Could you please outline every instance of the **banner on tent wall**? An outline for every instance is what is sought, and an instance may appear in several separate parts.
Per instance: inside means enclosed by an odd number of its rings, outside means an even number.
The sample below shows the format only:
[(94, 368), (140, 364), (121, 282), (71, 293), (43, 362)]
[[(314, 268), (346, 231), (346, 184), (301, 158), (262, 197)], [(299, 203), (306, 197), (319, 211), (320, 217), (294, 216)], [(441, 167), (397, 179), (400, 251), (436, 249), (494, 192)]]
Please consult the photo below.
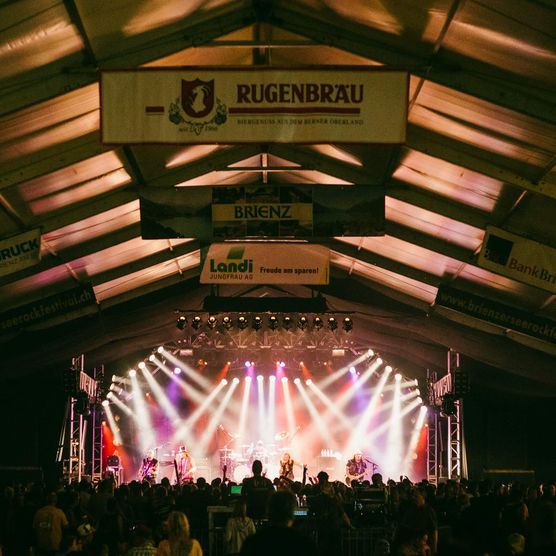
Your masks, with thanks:
[(35, 229), (0, 241), (0, 276), (4, 276), (37, 264), (40, 262), (40, 229)]
[(556, 249), (488, 225), (478, 261), (480, 266), (497, 273), (546, 290), (556, 294)]
[(316, 69), (238, 68), (146, 68), (130, 70), (101, 72), (101, 112), (102, 142), (109, 144), (165, 143), (174, 144), (199, 143), (360, 143), (403, 144), (406, 136), (408, 88), (408, 72), (351, 66)]
[(211, 245), (204, 263), (200, 279), (200, 283), (211, 284), (288, 284), (325, 285), (329, 283), (329, 250), (321, 246), (304, 244), (268, 243), (225, 243)]
[(384, 234), (384, 208), (385, 188), (373, 186), (270, 186), (264, 185), (186, 187), (169, 190), (154, 188), (144, 188), (139, 191), (142, 235), (143, 239), (188, 238), (194, 237), (206, 242), (248, 238), (262, 239), (375, 236)]
[(556, 321), (546, 319), (518, 309), (465, 292), (451, 288), (440, 287), (437, 294), (435, 304), (441, 306), (446, 307), (490, 323), (550, 342), (556, 343)]
[(10, 310), (0, 313), (0, 333), (9, 332), (30, 326), (68, 314), (83, 307), (96, 304), (96, 298), (91, 284), (84, 287), (79, 287), (46, 297), (30, 303), (16, 307)]

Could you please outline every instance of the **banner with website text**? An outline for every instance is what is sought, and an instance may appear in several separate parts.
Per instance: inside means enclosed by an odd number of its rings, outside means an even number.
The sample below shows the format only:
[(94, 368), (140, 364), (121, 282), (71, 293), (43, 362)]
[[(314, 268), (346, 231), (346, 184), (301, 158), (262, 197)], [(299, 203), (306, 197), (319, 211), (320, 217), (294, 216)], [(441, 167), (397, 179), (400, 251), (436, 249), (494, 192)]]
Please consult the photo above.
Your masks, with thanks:
[(329, 250), (323, 246), (294, 243), (236, 243), (231, 242), (211, 245), (204, 263), (199, 282), (206, 284), (287, 284), (324, 285), (329, 284)]
[(172, 144), (203, 143), (358, 143), (403, 144), (406, 136), (409, 73), (366, 67), (343, 66), (317, 69), (299, 68), (292, 69), (231, 67), (151, 68), (101, 72), (101, 119), (102, 141), (107, 144), (167, 143)]
[(546, 290), (556, 294), (556, 249), (514, 234), (498, 228), (488, 226), (478, 260), (480, 266), (497, 273)]
[(34, 229), (0, 241), (0, 276), (4, 276), (37, 264), (40, 262), (40, 229)]
[(67, 315), (86, 306), (96, 305), (97, 301), (92, 285), (89, 284), (54, 294), (46, 297), (11, 309), (0, 313), (0, 333), (4, 333), (24, 328)]
[(346, 237), (375, 236), (384, 234), (384, 208), (385, 188), (374, 186), (353, 186), (309, 185), (283, 186), (260, 184), (242, 186), (184, 187), (171, 190), (155, 188), (143, 188), (139, 190), (142, 234), (143, 239), (194, 238), (207, 242), (247, 238), (264, 239)]
[(550, 342), (556, 343), (556, 321), (544, 318), (473, 294), (452, 288), (440, 287), (437, 293), (435, 304), (451, 309), (490, 323)]

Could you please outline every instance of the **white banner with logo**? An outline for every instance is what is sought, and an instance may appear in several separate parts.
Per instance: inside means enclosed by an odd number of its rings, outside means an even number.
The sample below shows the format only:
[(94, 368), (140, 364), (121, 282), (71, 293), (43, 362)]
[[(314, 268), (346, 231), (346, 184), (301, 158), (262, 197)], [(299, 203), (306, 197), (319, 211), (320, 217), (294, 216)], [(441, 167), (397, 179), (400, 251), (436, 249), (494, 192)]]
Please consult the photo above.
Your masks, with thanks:
[(211, 245), (204, 263), (200, 279), (201, 284), (301, 284), (324, 285), (329, 284), (329, 250), (322, 246), (310, 244), (276, 243), (220, 243)]
[(488, 226), (478, 260), (480, 266), (500, 274), (543, 289), (556, 293), (556, 249), (497, 228)]
[(409, 77), (407, 72), (352, 66), (323, 69), (229, 68), (146, 68), (124, 71), (105, 71), (101, 73), (101, 100), (102, 142), (109, 144), (171, 143), (176, 144), (193, 143), (329, 143), (333, 142), (356, 143), (400, 144), (405, 142)]
[(34, 265), (40, 261), (40, 229), (35, 229), (0, 241), (0, 276), (4, 276)]

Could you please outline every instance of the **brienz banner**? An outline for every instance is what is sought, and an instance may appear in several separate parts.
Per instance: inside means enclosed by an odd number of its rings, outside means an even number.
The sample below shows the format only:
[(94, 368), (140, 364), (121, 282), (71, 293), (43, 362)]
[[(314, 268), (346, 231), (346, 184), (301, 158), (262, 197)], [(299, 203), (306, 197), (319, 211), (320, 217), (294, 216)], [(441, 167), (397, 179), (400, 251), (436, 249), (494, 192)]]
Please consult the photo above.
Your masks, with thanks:
[(147, 68), (117, 71), (106, 70), (101, 73), (101, 111), (102, 141), (107, 144), (167, 143), (172, 144), (203, 143), (358, 143), (403, 144), (406, 136), (408, 89), (408, 72), (375, 69), (373, 67), (342, 67), (281, 69), (275, 68), (216, 68), (202, 67), (180, 68)]
[(384, 234), (384, 204), (385, 188), (374, 186), (343, 186), (321, 185), (270, 186), (264, 185), (186, 187), (173, 189), (143, 188), (139, 190), (142, 234), (143, 239), (194, 238), (208, 242), (232, 239), (277, 239), (375, 236)]
[(556, 343), (556, 321), (543, 318), (521, 310), (478, 296), (452, 288), (440, 287), (435, 300), (436, 305), (443, 306), (493, 324), (550, 342)]
[(556, 249), (528, 239), (512, 234), (504, 230), (489, 226), (486, 232), (481, 251), (478, 259), (479, 265), (494, 272), (549, 291), (556, 294)]
[(39, 263), (40, 259), (40, 229), (34, 229), (6, 239), (0, 240), (0, 276), (7, 275)]
[(321, 246), (315, 245), (287, 243), (225, 243), (211, 245), (204, 263), (200, 279), (200, 283), (213, 284), (300, 284), (325, 285), (329, 283), (329, 250)]
[(83, 287), (78, 287), (46, 297), (30, 303), (16, 307), (7, 311), (0, 313), (0, 334), (24, 328), (71, 313), (85, 306), (96, 304), (96, 298), (91, 284)]

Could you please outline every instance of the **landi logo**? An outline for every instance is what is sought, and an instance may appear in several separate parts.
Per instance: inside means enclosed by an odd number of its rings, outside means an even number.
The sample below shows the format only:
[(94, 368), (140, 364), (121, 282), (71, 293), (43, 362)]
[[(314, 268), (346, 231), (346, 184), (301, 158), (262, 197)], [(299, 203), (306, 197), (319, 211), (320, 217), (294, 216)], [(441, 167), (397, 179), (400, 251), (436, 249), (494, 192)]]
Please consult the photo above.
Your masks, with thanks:
[(181, 98), (177, 98), (169, 107), (169, 120), (174, 124), (182, 127), (182, 131), (192, 131), (197, 135), (204, 131), (213, 131), (226, 122), (228, 115), (228, 110), (226, 106), (215, 94), (215, 80), (205, 81), (197, 78), (193, 80), (181, 80)]
[(251, 259), (244, 258), (244, 247), (232, 247), (229, 251), (226, 260), (227, 262), (218, 262), (214, 259), (212, 257), (209, 262), (210, 264), (209, 268), (211, 273), (241, 274), (244, 273), (252, 274), (253, 270), (253, 260)]

